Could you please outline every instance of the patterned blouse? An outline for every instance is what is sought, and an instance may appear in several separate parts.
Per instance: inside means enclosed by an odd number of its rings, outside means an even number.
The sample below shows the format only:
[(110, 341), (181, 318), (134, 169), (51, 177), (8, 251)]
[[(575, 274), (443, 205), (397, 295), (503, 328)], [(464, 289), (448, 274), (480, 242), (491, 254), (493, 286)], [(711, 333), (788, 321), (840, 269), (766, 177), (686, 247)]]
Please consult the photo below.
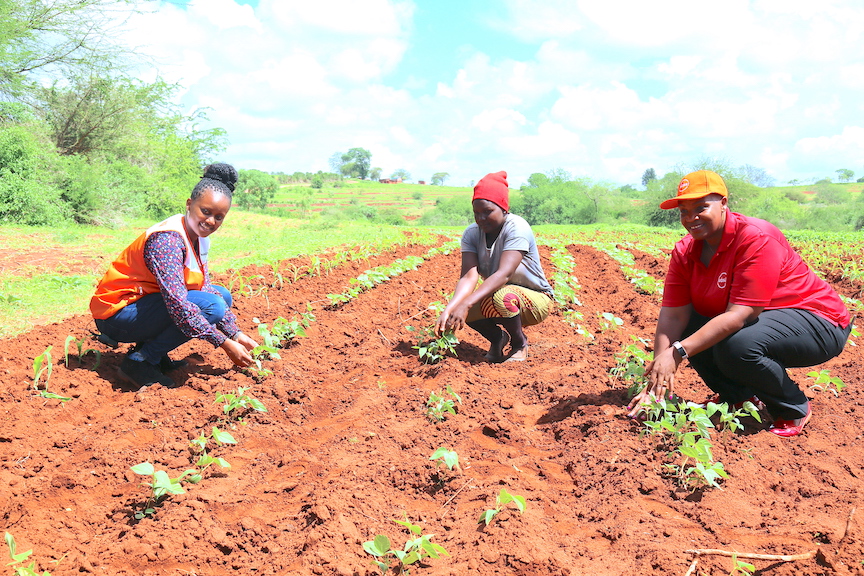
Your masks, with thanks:
[[(179, 232), (169, 231), (151, 233), (145, 244), (143, 255), (147, 267), (157, 280), (170, 317), (185, 336), (205, 340), (218, 347), (229, 337), (234, 337), (239, 331), (236, 322), (236, 317), (230, 309), (226, 310), (224, 318), (213, 327), (201, 313), (200, 309), (188, 300), (188, 292), (184, 279), (184, 263), (186, 256), (186, 246)], [(208, 264), (204, 261), (202, 270), (205, 279), (202, 291), (218, 295), (220, 294), (210, 283)]]

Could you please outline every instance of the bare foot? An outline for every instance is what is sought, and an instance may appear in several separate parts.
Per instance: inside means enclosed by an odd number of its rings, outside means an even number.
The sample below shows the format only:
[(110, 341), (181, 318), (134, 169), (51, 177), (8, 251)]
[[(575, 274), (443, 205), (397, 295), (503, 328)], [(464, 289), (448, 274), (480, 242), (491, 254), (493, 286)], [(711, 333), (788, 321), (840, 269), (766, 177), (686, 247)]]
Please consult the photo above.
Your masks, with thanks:
[(511, 353), (507, 359), (503, 362), (521, 362), (526, 360), (528, 356), (528, 347), (527, 345)]

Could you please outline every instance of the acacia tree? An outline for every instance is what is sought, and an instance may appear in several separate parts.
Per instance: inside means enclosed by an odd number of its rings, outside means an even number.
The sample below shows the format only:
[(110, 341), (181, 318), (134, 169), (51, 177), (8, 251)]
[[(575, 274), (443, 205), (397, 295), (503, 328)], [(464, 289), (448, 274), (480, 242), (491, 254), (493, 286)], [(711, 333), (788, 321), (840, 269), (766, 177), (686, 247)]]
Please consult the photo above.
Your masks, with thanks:
[(343, 176), (350, 177), (356, 177), (360, 179), (366, 179), (370, 169), (371, 156), (371, 152), (363, 148), (352, 148), (346, 153), (340, 156), (341, 165), (339, 169)]
[(842, 182), (850, 182), (854, 177), (854, 171), (849, 169), (839, 169), (835, 171), (838, 175), (838, 179)]
[(391, 175), (391, 179), (401, 179), (402, 181), (406, 181), (411, 179), (411, 175), (406, 169), (401, 168), (394, 171)]
[(49, 69), (60, 69), (64, 75), (83, 68), (100, 67), (103, 71), (116, 70), (121, 60), (127, 60), (132, 51), (121, 48), (115, 40), (117, 23), (132, 12), (133, 0), (0, 0), (0, 91), (17, 96), (21, 95), (29, 82), (28, 76), (37, 71)]
[(431, 180), (431, 185), (443, 185), (446, 180), (450, 175), (446, 172), (439, 172), (432, 175)]

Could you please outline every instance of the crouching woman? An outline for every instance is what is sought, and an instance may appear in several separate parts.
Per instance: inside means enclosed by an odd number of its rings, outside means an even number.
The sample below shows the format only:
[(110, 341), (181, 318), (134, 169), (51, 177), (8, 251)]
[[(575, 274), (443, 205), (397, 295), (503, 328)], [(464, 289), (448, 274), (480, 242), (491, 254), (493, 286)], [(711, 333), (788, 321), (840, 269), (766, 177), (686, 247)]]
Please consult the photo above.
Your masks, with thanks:
[(170, 387), (175, 383), (163, 373), (186, 362), (170, 360), (167, 353), (193, 338), (204, 340), (222, 349), (237, 366), (250, 366), (253, 360), (249, 352), (258, 344), (238, 329), (235, 316), (230, 310), (232, 298), (228, 290), (210, 282), (207, 263), (211, 235), (221, 226), (231, 206), (232, 195), (238, 175), (233, 166), (226, 164), (209, 165), (187, 201), (185, 214), (177, 214), (151, 227), (130, 244), (111, 265), (99, 283), (89, 305), (97, 327), (105, 335), (118, 342), (137, 343), (120, 365), (118, 375), (125, 382), (137, 387), (159, 383)]
[[(543, 272), (535, 239), (530, 226), (524, 219), (509, 212), (509, 193), (506, 171), (487, 175), (475, 185), (472, 201), (475, 222), (464, 231), (461, 242), (461, 272), (453, 297), (436, 322), (436, 332), (439, 336), (444, 330), (456, 330), (467, 324), (490, 342), (490, 347), (485, 357), (491, 363), (524, 361), (528, 354), (528, 342), (522, 328), (540, 323), (548, 316), (552, 302), (553, 290)], [(482, 278), (483, 282), (478, 286), (478, 280)]]

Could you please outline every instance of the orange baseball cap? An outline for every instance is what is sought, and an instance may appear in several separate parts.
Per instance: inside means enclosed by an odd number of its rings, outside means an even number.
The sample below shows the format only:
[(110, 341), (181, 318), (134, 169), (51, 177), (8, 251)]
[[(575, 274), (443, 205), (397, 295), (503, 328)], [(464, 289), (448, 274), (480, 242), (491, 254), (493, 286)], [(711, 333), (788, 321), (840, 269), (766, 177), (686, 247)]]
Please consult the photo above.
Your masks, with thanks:
[(677, 197), (663, 201), (660, 205), (660, 208), (665, 209), (677, 208), (680, 200), (685, 200), (702, 198), (710, 194), (718, 194), (724, 197), (728, 197), (728, 192), (725, 183), (720, 175), (712, 171), (706, 170), (701, 170), (685, 175), (679, 183)]

